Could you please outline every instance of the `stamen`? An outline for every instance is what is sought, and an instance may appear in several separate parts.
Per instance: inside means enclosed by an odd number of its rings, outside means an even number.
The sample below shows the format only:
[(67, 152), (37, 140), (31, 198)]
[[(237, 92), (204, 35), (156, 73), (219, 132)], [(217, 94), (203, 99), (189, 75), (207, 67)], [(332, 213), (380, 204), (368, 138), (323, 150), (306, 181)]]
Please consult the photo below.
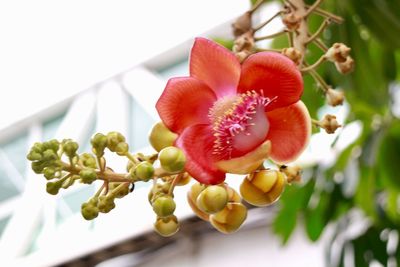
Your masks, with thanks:
[[(213, 153), (221, 157), (230, 159), (234, 148), (233, 145), (233, 138), (237, 135), (244, 132), (245, 136), (250, 136), (251, 132), (246, 132), (250, 126), (254, 126), (256, 124), (252, 120), (256, 113), (259, 107), (267, 107), (271, 102), (275, 101), (277, 97), (271, 99), (264, 97), (262, 89), (260, 95), (254, 91), (250, 91), (236, 96), (232, 102), (233, 98), (229, 99), (221, 99), (225, 102), (216, 103), (209, 113), (211, 122), (212, 120), (215, 139), (213, 149)], [(227, 108), (223, 111), (217, 108), (222, 107)], [(229, 109), (227, 106), (229, 103)]]

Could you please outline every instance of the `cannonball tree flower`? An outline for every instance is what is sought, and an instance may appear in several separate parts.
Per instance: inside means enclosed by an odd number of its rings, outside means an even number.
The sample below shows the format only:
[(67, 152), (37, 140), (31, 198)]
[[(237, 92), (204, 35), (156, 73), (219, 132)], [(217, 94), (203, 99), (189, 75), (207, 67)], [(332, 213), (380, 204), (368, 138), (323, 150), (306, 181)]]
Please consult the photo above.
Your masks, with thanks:
[(204, 184), (218, 184), (224, 181), (226, 173), (248, 173), (255, 170), (268, 157), (278, 163), (285, 163), (295, 160), (306, 147), (311, 131), (311, 121), (306, 107), (300, 100), (303, 90), (303, 80), (300, 72), (292, 61), (279, 53), (269, 52), (261, 52), (251, 55), (241, 64), (229, 50), (205, 38), (196, 38), (190, 57), (190, 77), (171, 77), (156, 105), (160, 117), (167, 127), (178, 135), (175, 145), (183, 150), (187, 159), (185, 170), (198, 181)]

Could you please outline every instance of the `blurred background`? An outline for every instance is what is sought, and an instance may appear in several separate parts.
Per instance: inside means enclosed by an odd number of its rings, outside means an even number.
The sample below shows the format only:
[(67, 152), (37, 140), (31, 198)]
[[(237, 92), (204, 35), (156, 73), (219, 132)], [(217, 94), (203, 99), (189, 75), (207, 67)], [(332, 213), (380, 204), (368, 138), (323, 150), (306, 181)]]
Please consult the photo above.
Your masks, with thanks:
[[(320, 119), (327, 113), (335, 114), (344, 127), (331, 136), (315, 128), (309, 147), (297, 162), (305, 167), (301, 184), (287, 187), (280, 200), (273, 207), (251, 209), (246, 222), (239, 232), (226, 237), (193, 216), (185, 200), (186, 188), (178, 188), (175, 196), (178, 207), (176, 215), (181, 219), (182, 229), (176, 236), (164, 239), (151, 231), (155, 217), (147, 200), (148, 184), (138, 185), (134, 193), (119, 201), (115, 210), (91, 222), (85, 221), (80, 214), (80, 205), (94, 194), (96, 186), (75, 186), (56, 196), (46, 195), (44, 179), (30, 170), (26, 155), (33, 142), (57, 138), (73, 138), (81, 144), (80, 152), (89, 150), (89, 139), (96, 132), (120, 131), (126, 136), (133, 151), (148, 152), (147, 132), (158, 119), (154, 104), (170, 77), (188, 75), (188, 55), (195, 36), (206, 36), (228, 44), (231, 39), (230, 24), (252, 4), (248, 0), (156, 1), (29, 1), (0, 1), (0, 89), (2, 93), (0, 100), (0, 254), (1, 266), (198, 266), (381, 266), (400, 267), (400, 249), (399, 240), (400, 216), (400, 2), (396, 0), (339, 1), (325, 0), (322, 7), (345, 18), (343, 25), (331, 25), (323, 36), (327, 45), (342, 41), (353, 49), (351, 53), (356, 62), (355, 72), (345, 76), (339, 75), (332, 64), (322, 65), (318, 70), (328, 83), (344, 91), (347, 98), (345, 105), (333, 108), (326, 105), (324, 97), (311, 78), (306, 75), (303, 99), (309, 109), (312, 117)], [(254, 19), (263, 21), (279, 11), (280, 1), (268, 1)], [(278, 18), (259, 35), (278, 32), (282, 26)], [(286, 40), (278, 38), (271, 42), (263, 42), (263, 46), (284, 47)], [(108, 156), (110, 166), (123, 170), (125, 162)], [(322, 21), (321, 17), (311, 16), (310, 31), (315, 31)], [(314, 62), (322, 53), (315, 47), (310, 47), (309, 61)], [(229, 177), (228, 182), (238, 189), (241, 178)]]

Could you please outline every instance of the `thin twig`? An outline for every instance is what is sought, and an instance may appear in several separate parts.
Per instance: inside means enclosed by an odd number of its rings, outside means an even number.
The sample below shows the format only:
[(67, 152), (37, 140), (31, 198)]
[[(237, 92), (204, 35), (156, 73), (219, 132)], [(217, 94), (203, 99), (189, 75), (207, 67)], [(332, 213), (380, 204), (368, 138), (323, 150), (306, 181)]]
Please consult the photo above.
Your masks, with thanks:
[(255, 48), (256, 52), (276, 52), (281, 53), (282, 51), (282, 49), (265, 48), (261, 48), (257, 47)]
[[(313, 10), (314, 13), (324, 17), (329, 18), (334, 22), (338, 24), (340, 24), (344, 22), (344, 19), (341, 17), (324, 10), (320, 8), (315, 8), (317, 9)], [(309, 4), (308, 6), (307, 4), (306, 7), (310, 8)]]
[(308, 73), (319, 83), (320, 87), (323, 91), (325, 94), (330, 87), (324, 80), (317, 72), (317, 71), (314, 70), (316, 69), (311, 69)]
[(265, 1), (266, 0), (258, 0), (252, 7), (248, 12), (251, 14), (255, 12)]
[(324, 55), (322, 56), (313, 64), (302, 69), (301, 68), (301, 72), (306, 73), (304, 72), (309, 72), (309, 71), (314, 69), (316, 68), (322, 63), (326, 60), (326, 56)]
[(255, 41), (259, 41), (273, 38), (281, 35), (286, 33), (287, 32), (286, 28), (285, 30), (269, 35), (260, 37), (255, 37), (254, 39)]
[(326, 18), (320, 26), (318, 30), (310, 37), (309, 38), (306, 42), (308, 44), (316, 39), (326, 28), (330, 23), (330, 19), (328, 18), (327, 20)]
[(287, 33), (288, 39), (289, 47), (293, 47), (294, 45), (293, 36), (292, 32), (288, 31)]
[(278, 12), (269, 19), (260, 25), (254, 28), (253, 31), (255, 32), (261, 29), (268, 24), (274, 19), (282, 13), (282, 11), (280, 11)]
[(305, 17), (309, 16), (315, 9), (317, 9), (322, 2), (324, 0), (316, 0), (308, 9), (305, 15)]
[(325, 52), (329, 49), (325, 44), (320, 38), (318, 38), (314, 40), (314, 44), (318, 46), (321, 50)]

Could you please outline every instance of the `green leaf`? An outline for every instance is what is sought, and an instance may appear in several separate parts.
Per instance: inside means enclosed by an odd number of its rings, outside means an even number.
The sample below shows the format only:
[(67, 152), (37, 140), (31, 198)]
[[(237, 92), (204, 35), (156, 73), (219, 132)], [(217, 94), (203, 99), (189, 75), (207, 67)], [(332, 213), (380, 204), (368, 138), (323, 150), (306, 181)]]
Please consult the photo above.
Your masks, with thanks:
[(399, 35), (400, 29), (400, 6), (399, 1), (389, 0), (381, 0), (369, 1), (357, 0), (355, 1), (350, 1), (361, 20), (376, 37), (376, 38), (381, 40), (382, 44), (390, 48), (400, 48), (400, 39)]
[(304, 210), (307, 206), (313, 190), (315, 185), (315, 181), (311, 178), (305, 185), (301, 186), (293, 185), (286, 188), (280, 199), (280, 208), (277, 215), (274, 220), (273, 225), (273, 229), (275, 233), (281, 236), (283, 245), (287, 242), (296, 226), (297, 219), (297, 215), (300, 210)]
[(329, 195), (323, 193), (320, 197), (318, 204), (314, 209), (306, 209), (304, 218), (305, 222), (306, 232), (310, 240), (315, 242), (319, 238), (325, 227), (325, 223), (324, 214), (325, 213), (329, 198)]
[(379, 176), (384, 182), (388, 187), (394, 187), (400, 190), (400, 127), (400, 121), (395, 120), (391, 125), (387, 132), (387, 133), (380, 146), (378, 153), (378, 160)]

